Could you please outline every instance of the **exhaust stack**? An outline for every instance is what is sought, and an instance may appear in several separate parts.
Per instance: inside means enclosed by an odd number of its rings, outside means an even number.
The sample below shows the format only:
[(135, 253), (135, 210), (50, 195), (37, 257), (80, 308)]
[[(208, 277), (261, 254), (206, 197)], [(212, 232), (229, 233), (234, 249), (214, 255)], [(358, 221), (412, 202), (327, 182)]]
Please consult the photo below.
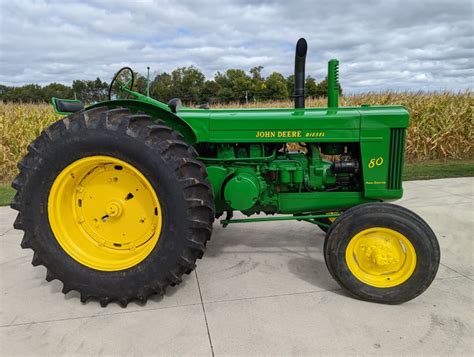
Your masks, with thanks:
[(300, 38), (297, 43), (296, 47), (295, 56), (295, 70), (294, 75), (295, 79), (294, 98), (294, 103), (295, 108), (305, 108), (305, 93), (304, 89), (305, 85), (305, 65), (307, 50), (307, 43), (304, 38)]

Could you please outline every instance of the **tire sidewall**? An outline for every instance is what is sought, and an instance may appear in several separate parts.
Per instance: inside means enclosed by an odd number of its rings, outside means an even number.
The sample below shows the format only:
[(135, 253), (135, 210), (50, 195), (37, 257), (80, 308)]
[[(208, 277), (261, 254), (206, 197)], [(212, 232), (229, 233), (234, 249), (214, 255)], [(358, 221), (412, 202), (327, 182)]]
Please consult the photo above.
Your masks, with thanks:
[[(420, 294), (430, 285), (436, 274), (439, 263), (439, 247), (436, 240), (424, 226), (414, 221), (412, 217), (399, 212), (377, 211), (371, 210), (371, 212), (360, 212), (343, 217), (332, 228), (328, 235), (327, 248), (327, 257), (333, 274), (343, 287), (360, 298), (376, 302), (391, 303), (400, 303), (412, 299)], [(397, 286), (386, 288), (373, 287), (357, 279), (349, 269), (345, 256), (348, 244), (355, 235), (362, 231), (374, 227), (388, 228), (403, 234), (412, 244), (416, 253), (416, 267), (411, 276), (404, 282)]]
[[(48, 254), (41, 254), (44, 263), (61, 281), (71, 281), (78, 286), (87, 286), (91, 288), (106, 291), (112, 296), (122, 296), (125, 288), (128, 295), (136, 294), (137, 290), (143, 287), (143, 283), (150, 275), (155, 280), (165, 282), (167, 273), (176, 266), (177, 255), (184, 249), (187, 229), (186, 203), (182, 188), (174, 172), (172, 161), (166, 159), (144, 142), (127, 135), (119, 135), (120, 131), (102, 130), (96, 129), (92, 132), (86, 129), (81, 132), (66, 132), (55, 145), (43, 151), (43, 156), (46, 167), (42, 168), (31, 183), (38, 194), (33, 196), (29, 208), (37, 237), (41, 237), (37, 249)], [(154, 189), (160, 202), (162, 215), (162, 227), (158, 242), (152, 251), (143, 261), (128, 269), (113, 272), (96, 270), (83, 265), (72, 258), (62, 249), (50, 228), (47, 203), (52, 184), (59, 173), (69, 165), (79, 159), (96, 155), (112, 156), (131, 164), (145, 176)], [(100, 295), (101, 291), (89, 291), (91, 295)]]

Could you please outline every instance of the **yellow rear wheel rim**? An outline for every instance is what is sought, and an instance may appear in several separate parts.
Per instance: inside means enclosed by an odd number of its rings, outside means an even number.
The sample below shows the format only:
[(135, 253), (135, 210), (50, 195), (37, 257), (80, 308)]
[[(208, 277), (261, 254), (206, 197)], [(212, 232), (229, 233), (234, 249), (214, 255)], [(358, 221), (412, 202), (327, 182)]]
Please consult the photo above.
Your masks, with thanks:
[(397, 286), (408, 280), (412, 275), (416, 266), (416, 252), (411, 242), (402, 234), (392, 229), (379, 227), (374, 227), (360, 232), (351, 239), (346, 249), (345, 256), (347, 265), (352, 274), (359, 280), (368, 285), (379, 288), (387, 288)]
[(152, 252), (158, 241), (162, 226), (162, 213), (157, 194), (145, 176), (133, 166), (126, 162), (117, 158), (106, 156), (91, 156), (77, 160), (62, 170), (53, 183), (48, 200), (48, 213), (50, 225), (55, 238), (66, 253), (78, 262), (93, 269), (105, 271), (120, 271), (134, 266), (142, 261)]

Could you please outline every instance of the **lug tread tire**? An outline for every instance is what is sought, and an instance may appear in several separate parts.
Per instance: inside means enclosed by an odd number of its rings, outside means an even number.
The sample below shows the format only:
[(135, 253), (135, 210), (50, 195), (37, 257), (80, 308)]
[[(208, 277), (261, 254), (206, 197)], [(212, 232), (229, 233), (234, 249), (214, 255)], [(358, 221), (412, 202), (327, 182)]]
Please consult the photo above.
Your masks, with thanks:
[[(11, 185), (17, 190), (11, 207), (19, 212), (14, 224), (15, 228), (23, 230), (22, 248), (34, 250), (32, 262), (33, 266), (43, 265), (47, 268), (46, 281), (57, 279), (63, 283), (63, 294), (75, 290), (79, 292), (81, 301), (98, 300), (103, 307), (114, 301), (125, 307), (133, 300), (143, 303), (153, 294), (163, 295), (167, 286), (182, 283), (182, 275), (196, 269), (195, 261), (203, 256), (207, 242), (210, 238), (215, 214), (211, 187), (207, 179), (207, 172), (204, 165), (196, 159), (197, 152), (185, 142), (182, 135), (158, 121), (153, 122), (150, 116), (143, 114), (133, 114), (126, 108), (97, 107), (75, 113), (53, 124), (42, 132), (40, 136), (29, 145), (27, 154), (18, 165), (20, 172)], [(174, 225), (164, 238), (165, 221), (158, 244), (150, 255), (137, 266), (148, 261), (156, 250), (165, 249), (167, 253), (166, 272), (156, 267), (161, 262), (147, 263), (146, 270), (141, 273), (134, 267), (119, 272), (112, 272), (114, 283), (120, 282), (120, 288), (112, 286), (107, 273), (85, 267), (71, 258), (62, 250), (52, 234), (47, 215), (47, 199), (50, 187), (54, 178), (51, 172), (59, 173), (65, 166), (81, 157), (102, 154), (93, 147), (87, 146), (87, 139), (95, 136), (111, 140), (108, 147), (106, 143), (99, 150), (115, 153), (117, 157), (121, 155), (134, 165), (137, 160), (149, 175), (151, 171), (139, 156), (144, 155), (148, 163), (160, 160), (161, 167), (176, 188), (173, 198), (183, 205), (180, 209), (168, 208), (181, 214), (179, 225), (173, 220)], [(55, 151), (66, 151), (68, 144), (83, 151), (69, 162), (59, 159)], [(131, 142), (140, 148), (126, 147), (127, 155), (119, 151)], [(179, 237), (172, 237), (173, 230), (181, 233)], [(157, 192), (162, 205), (162, 192)], [(127, 277), (119, 279), (116, 273)], [(91, 279), (87, 284), (88, 273)], [(113, 144), (121, 147), (109, 147)], [(63, 152), (63, 157), (70, 155)], [(93, 276), (100, 278), (94, 281)]]

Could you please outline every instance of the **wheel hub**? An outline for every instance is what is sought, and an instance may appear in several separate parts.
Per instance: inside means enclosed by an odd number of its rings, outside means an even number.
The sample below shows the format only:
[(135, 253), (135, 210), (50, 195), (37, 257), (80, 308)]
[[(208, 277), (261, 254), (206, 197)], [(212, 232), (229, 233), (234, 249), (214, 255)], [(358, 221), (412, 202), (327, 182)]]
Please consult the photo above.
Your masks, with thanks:
[[(67, 253), (76, 260), (85, 265), (100, 270), (119, 270), (128, 268), (141, 262), (155, 248), (161, 229), (162, 220), (160, 204), (153, 188), (149, 182), (136, 168), (120, 159), (103, 156), (92, 156), (77, 161), (67, 167), (58, 175), (51, 189), (48, 209), (51, 226), (57, 240)], [(67, 208), (72, 206), (72, 210)]]
[(117, 201), (113, 201), (109, 203), (108, 203), (105, 210), (108, 217), (114, 217), (118, 218), (122, 214), (123, 204)]
[(397, 263), (400, 261), (396, 256), (396, 249), (391, 242), (382, 242), (381, 244), (373, 245), (366, 247), (363, 245), (359, 248), (364, 252), (365, 256), (371, 260), (375, 264), (379, 266), (384, 266)]
[(349, 269), (356, 278), (369, 285), (376, 287), (387, 288), (399, 285), (409, 279), (413, 273), (416, 265), (416, 255), (414, 247), (411, 243), (403, 234), (391, 229), (379, 227), (374, 227), (360, 232), (351, 239), (346, 249), (346, 262)]

